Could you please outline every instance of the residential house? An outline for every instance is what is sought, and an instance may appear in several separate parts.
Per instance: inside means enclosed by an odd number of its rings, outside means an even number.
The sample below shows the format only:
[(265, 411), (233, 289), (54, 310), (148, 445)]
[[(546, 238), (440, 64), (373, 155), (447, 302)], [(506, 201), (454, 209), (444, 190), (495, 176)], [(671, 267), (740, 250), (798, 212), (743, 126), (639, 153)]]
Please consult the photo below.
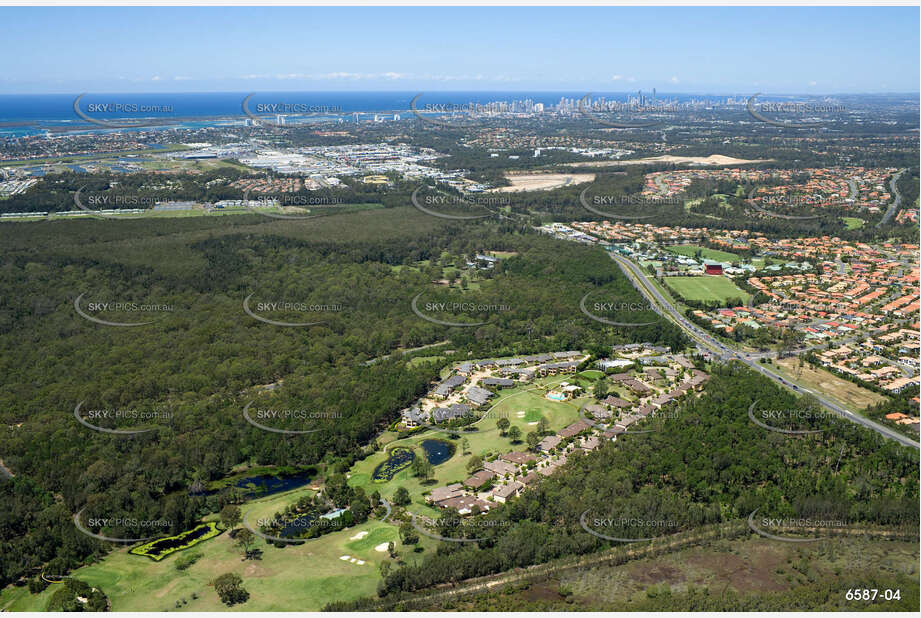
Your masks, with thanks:
[(505, 485), (501, 485), (495, 488), (492, 493), (492, 496), (495, 501), (501, 503), (505, 503), (507, 500), (519, 495), (524, 486), (521, 482), (513, 481)]
[(464, 495), (464, 490), (461, 483), (455, 483), (450, 485), (433, 489), (430, 494), (426, 497), (427, 501), (436, 505), (440, 505), (441, 502)]
[(436, 505), (442, 508), (453, 508), (457, 510), (460, 515), (467, 515), (472, 513), (476, 510), (478, 512), (485, 512), (489, 510), (489, 504), (485, 501), (470, 495), (461, 495), (443, 500)]
[(558, 434), (564, 438), (569, 438), (575, 436), (591, 427), (588, 424), (581, 420), (576, 422), (559, 431)]
[(492, 479), (496, 477), (496, 473), (492, 471), (483, 469), (485, 470), (480, 470), (464, 481), (464, 485), (469, 488), (475, 490), (482, 486)]
[(521, 452), (509, 452), (500, 456), (500, 459), (516, 465), (523, 465), (529, 462), (534, 461), (537, 459), (533, 454)]
[(481, 406), (487, 403), (489, 399), (495, 394), (488, 390), (475, 386), (471, 386), (465, 394), (467, 400), (477, 407)]
[(551, 435), (543, 438), (538, 444), (538, 449), (542, 452), (548, 453), (559, 445), (563, 438), (558, 435)]
[(503, 477), (508, 474), (515, 474), (518, 467), (504, 461), (498, 459), (493, 461), (488, 461), (483, 463), (483, 468), (493, 472), (499, 477)]
[(418, 405), (405, 409), (401, 413), (402, 421), (405, 426), (409, 428), (414, 428), (420, 426), (425, 420), (422, 414), (420, 407)]
[(472, 415), (472, 411), (467, 405), (461, 404), (453, 404), (447, 407), (439, 407), (432, 410), (432, 417), (435, 423), (438, 423), (456, 419)]
[(444, 381), (433, 391), (432, 396), (437, 399), (445, 399), (458, 387), (466, 382), (466, 377), (459, 375), (452, 375)]

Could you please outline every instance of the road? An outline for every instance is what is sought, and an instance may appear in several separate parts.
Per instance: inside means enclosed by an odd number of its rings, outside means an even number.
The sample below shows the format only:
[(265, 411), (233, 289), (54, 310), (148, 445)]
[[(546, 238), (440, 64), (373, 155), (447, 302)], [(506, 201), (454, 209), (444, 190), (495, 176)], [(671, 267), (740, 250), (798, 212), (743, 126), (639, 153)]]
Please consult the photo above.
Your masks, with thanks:
[(4, 463), (2, 459), (0, 459), (0, 479), (4, 478), (9, 479), (13, 478), (15, 476), (12, 472)]
[[(413, 348), (398, 350), (404, 355), (418, 351), (436, 347), (448, 344), (450, 340), (446, 340)], [(392, 353), (387, 355), (369, 360), (364, 362), (364, 366), (370, 366), (380, 361), (385, 360), (391, 357)]]
[(888, 223), (898, 210), (901, 202), (901, 196), (897, 187), (897, 182), (906, 169), (902, 169), (894, 175), (890, 181), (890, 187), (896, 199), (890, 205), (883, 217), (876, 226), (878, 228)]
[(849, 421), (862, 425), (902, 444), (916, 449), (921, 447), (917, 442), (889, 428), (854, 413), (832, 401), (820, 393), (805, 387), (793, 384), (771, 369), (757, 362), (758, 355), (746, 354), (730, 349), (701, 328), (691, 322), (683, 315), (655, 288), (641, 268), (626, 258), (614, 252), (609, 252), (611, 256), (636, 287), (653, 306), (654, 310), (674, 322), (701, 347), (705, 348), (718, 358), (725, 361), (736, 360), (780, 384), (797, 392), (810, 394), (823, 406)]

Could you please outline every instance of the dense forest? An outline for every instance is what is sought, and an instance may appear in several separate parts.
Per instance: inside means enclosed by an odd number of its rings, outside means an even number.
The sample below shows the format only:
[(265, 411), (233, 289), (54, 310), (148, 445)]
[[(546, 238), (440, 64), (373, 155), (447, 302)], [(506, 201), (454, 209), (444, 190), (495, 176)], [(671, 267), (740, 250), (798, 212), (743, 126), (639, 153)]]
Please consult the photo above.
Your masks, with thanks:
[[(16, 476), (0, 483), (0, 572), (4, 585), (49, 562), (62, 574), (107, 549), (75, 529), (70, 516), (84, 508), (87, 515), (169, 520), (171, 533), (183, 531), (199, 516), (219, 510), (230, 497), (189, 495), (190, 486), (220, 479), (238, 465), (322, 466), (331, 473), (351, 464), (365, 446), (438, 376), (430, 364), (413, 367), (398, 353), (385, 361), (366, 363), (396, 350), (448, 340), (456, 358), (578, 348), (603, 353), (615, 342), (650, 341), (681, 348), (686, 341), (678, 329), (649, 312), (610, 318), (655, 323), (631, 329), (604, 326), (579, 312), (579, 298), (593, 290), (631, 306), (642, 299), (601, 249), (557, 241), (510, 224), (445, 224), (410, 207), (341, 215), (291, 224), (248, 215), (221, 218), (117, 221), (90, 220), (11, 224), (2, 240), (0, 352), (0, 457)], [(417, 293), (425, 299), (507, 306), (508, 310), (480, 315), (485, 324), (472, 328), (442, 326), (417, 317), (409, 306)], [(261, 407), (322, 413), (309, 434), (282, 437), (253, 427), (242, 418), (243, 407), (253, 400)], [(80, 317), (73, 304), (80, 295), (84, 314), (103, 301), (167, 306), (141, 327), (109, 327)], [(472, 272), (476, 285), (447, 287), (431, 284), (466, 257), (483, 250), (511, 252), (493, 270)], [(166, 411), (149, 421), (97, 419), (97, 427), (152, 430), (127, 437), (90, 430), (73, 418), (76, 404), (88, 410)], [(320, 322), (309, 327), (279, 328), (245, 314), (242, 301), (252, 294), (252, 303), (297, 302), (330, 310), (307, 313), (264, 310), (263, 316), (281, 321)], [(148, 321), (132, 311), (99, 310), (91, 316), (122, 323)], [(93, 530), (110, 536), (132, 538), (132, 531), (115, 526)], [(278, 428), (304, 429), (303, 421), (290, 420)]]

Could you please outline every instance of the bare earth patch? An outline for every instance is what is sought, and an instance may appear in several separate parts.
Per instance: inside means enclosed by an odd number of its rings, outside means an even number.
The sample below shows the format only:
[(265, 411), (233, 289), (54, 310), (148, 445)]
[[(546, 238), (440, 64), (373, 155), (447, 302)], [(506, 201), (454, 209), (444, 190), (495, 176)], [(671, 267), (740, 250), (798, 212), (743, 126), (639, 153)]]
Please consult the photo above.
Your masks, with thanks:
[(772, 161), (774, 159), (762, 159), (750, 160), (740, 159), (723, 155), (711, 155), (707, 157), (697, 157), (666, 155), (648, 157), (640, 159), (626, 160), (599, 161), (580, 163), (569, 163), (565, 165), (572, 167), (599, 167), (642, 164), (657, 163), (689, 164), (698, 165), (737, 165), (753, 163), (760, 163)]
[(542, 190), (548, 190), (570, 185), (590, 182), (594, 182), (595, 174), (574, 174), (518, 173), (511, 172), (506, 174), (506, 178), (511, 182), (511, 186), (500, 187), (488, 190), (492, 192), (512, 192)]

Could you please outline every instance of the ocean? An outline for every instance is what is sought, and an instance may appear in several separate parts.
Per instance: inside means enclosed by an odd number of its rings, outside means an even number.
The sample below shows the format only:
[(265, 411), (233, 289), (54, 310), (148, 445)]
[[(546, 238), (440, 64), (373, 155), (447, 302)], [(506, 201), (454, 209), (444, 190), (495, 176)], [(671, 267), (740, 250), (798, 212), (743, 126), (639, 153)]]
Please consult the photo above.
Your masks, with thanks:
[[(169, 126), (197, 127), (210, 125), (204, 119), (218, 119), (243, 122), (247, 117), (243, 110), (243, 100), (252, 93), (246, 107), (254, 114), (261, 116), (281, 112), (302, 121), (352, 120), (354, 114), (409, 114), (411, 99), (421, 94), (416, 103), (416, 109), (434, 111), (459, 110), (468, 103), (486, 103), (494, 101), (532, 101), (546, 106), (555, 105), (563, 98), (578, 100), (588, 93), (582, 92), (447, 91), (424, 93), (412, 91), (369, 92), (271, 92), (159, 93), (87, 93), (79, 100), (78, 109), (91, 118), (110, 122), (120, 119), (150, 118), (156, 120), (178, 119)], [(67, 94), (42, 94), (0, 95), (0, 137), (13, 137), (43, 133), (47, 129), (102, 130), (79, 116), (73, 107), (79, 93)], [(593, 93), (593, 99), (600, 96), (622, 99), (632, 93)]]

